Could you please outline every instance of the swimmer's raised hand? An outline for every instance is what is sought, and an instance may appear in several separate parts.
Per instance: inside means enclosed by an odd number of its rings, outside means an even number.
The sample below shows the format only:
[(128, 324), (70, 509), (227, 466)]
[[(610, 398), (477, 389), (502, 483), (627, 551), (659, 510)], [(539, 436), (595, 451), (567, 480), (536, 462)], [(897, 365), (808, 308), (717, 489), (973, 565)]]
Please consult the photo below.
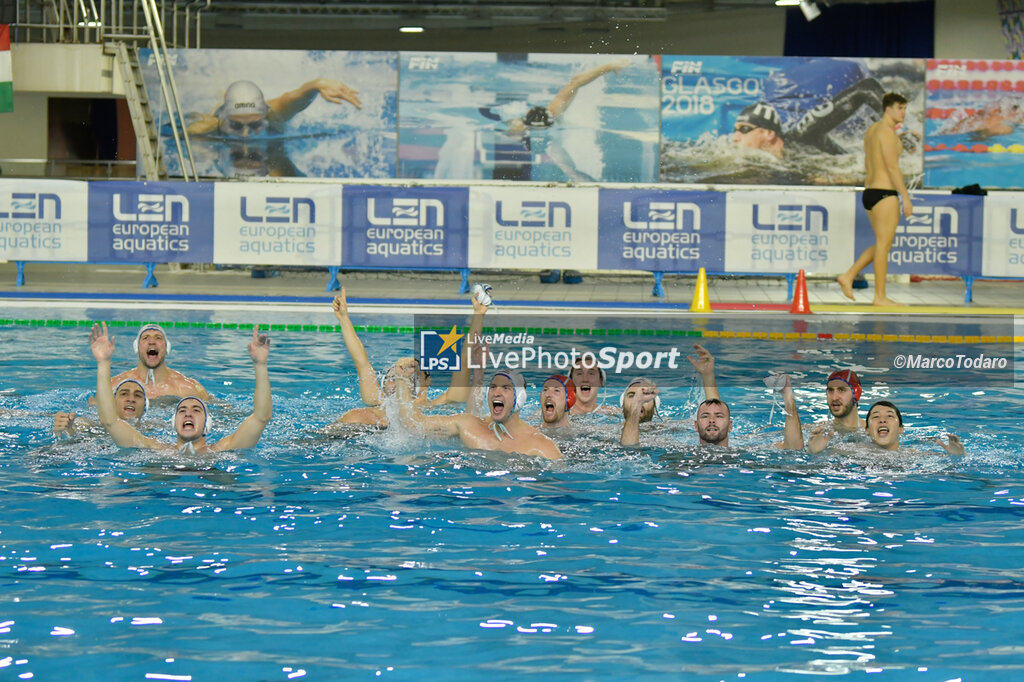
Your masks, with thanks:
[(361, 110), (361, 102), (358, 96), (359, 91), (351, 88), (342, 82), (335, 80), (321, 78), (316, 80), (316, 86), (323, 98), (333, 103), (340, 104), (346, 101)]
[(97, 362), (108, 361), (112, 358), (114, 351), (114, 340), (109, 336), (106, 322), (94, 324), (89, 336), (91, 350)]
[(948, 443), (937, 437), (930, 438), (935, 442), (941, 446), (949, 455), (965, 455), (966, 453), (965, 449), (959, 437), (955, 434), (946, 434), (946, 436)]
[(252, 339), (248, 346), (248, 350), (251, 358), (255, 364), (266, 364), (269, 356), (270, 344), (270, 340), (268, 334), (259, 334), (259, 325), (254, 325)]
[(657, 386), (647, 385), (638, 386), (639, 390), (629, 390), (623, 400), (623, 414), (626, 419), (639, 415), (645, 405), (656, 400), (658, 394), (658, 390)]
[(696, 371), (703, 376), (714, 373), (714, 356), (702, 346), (698, 344), (694, 344), (694, 348), (697, 352), (697, 357), (687, 356), (687, 358), (691, 363)]
[(341, 321), (348, 317), (347, 301), (346, 296), (345, 287), (342, 287), (340, 295), (336, 296), (332, 304), (332, 308), (337, 318)]

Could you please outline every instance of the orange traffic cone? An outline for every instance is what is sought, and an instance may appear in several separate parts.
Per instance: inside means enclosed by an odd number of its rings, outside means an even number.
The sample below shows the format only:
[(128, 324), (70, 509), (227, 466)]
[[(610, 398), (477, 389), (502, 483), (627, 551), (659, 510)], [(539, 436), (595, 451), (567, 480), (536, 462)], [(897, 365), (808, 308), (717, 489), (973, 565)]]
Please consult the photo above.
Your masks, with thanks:
[(701, 267), (698, 272), (696, 288), (690, 308), (690, 312), (698, 312), (703, 313), (712, 312), (712, 308), (709, 297), (706, 271), (704, 267)]
[(802, 268), (798, 273), (792, 304), (790, 311), (791, 314), (812, 314), (809, 304), (805, 272)]

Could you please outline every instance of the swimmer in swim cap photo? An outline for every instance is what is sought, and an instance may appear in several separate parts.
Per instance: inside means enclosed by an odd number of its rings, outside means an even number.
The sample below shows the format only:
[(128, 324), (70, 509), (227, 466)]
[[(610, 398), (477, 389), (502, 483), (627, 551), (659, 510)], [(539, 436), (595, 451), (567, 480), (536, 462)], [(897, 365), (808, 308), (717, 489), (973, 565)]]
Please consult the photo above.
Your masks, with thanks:
[(225, 91), (221, 102), (211, 114), (192, 115), (186, 131), (191, 135), (198, 136), (216, 133), (232, 138), (243, 139), (257, 136), (267, 131), (281, 132), (288, 121), (307, 108), (319, 97), (334, 104), (350, 104), (358, 109), (363, 107), (357, 92), (341, 81), (323, 78), (318, 78), (307, 82), (294, 90), (286, 92), (267, 101), (260, 87), (251, 81), (241, 80), (231, 83)]

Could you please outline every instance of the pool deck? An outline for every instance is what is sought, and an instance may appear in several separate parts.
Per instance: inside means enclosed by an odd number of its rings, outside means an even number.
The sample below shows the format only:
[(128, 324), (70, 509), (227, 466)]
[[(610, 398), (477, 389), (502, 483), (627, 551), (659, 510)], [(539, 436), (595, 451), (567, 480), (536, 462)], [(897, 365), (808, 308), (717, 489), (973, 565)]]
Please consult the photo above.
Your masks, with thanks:
[[(30, 263), (24, 268), (25, 283), (17, 287), (15, 263), (0, 263), (0, 307), (38, 307), (68, 302), (151, 303), (160, 307), (184, 307), (216, 303), (243, 306), (289, 305), (303, 308), (328, 305), (336, 292), (327, 292), (328, 272), (287, 268), (254, 272), (243, 268), (219, 270), (209, 266), (178, 269), (163, 264), (154, 269), (158, 287), (142, 288), (146, 273), (144, 266)], [(665, 275), (663, 282), (665, 297), (653, 295), (654, 279), (650, 273), (585, 273), (581, 284), (541, 283), (537, 272), (473, 272), (470, 282), (485, 281), (493, 285), (495, 304), (522, 307), (689, 311), (698, 280), (694, 275)], [(854, 303), (844, 297), (833, 279), (809, 276), (806, 285), (811, 313), (850, 314), (929, 314), (969, 316), (1024, 315), (1024, 280), (974, 280), (972, 303), (964, 303), (966, 287), (963, 280), (889, 281), (888, 296), (906, 305), (881, 309), (871, 305), (872, 288), (856, 289)], [(412, 304), (445, 306), (462, 304), (467, 296), (459, 294), (461, 279), (457, 272), (410, 272), (346, 271), (338, 274), (352, 305), (407, 309)], [(786, 277), (708, 276), (708, 295), (713, 313), (748, 312), (790, 313)]]

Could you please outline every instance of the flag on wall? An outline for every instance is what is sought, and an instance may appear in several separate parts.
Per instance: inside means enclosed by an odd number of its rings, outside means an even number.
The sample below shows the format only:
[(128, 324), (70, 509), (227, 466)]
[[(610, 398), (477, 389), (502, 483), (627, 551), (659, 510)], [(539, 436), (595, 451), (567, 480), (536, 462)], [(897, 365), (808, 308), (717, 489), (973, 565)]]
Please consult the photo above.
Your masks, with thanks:
[(0, 113), (13, 111), (13, 98), (12, 69), (10, 51), (9, 26), (0, 24)]

